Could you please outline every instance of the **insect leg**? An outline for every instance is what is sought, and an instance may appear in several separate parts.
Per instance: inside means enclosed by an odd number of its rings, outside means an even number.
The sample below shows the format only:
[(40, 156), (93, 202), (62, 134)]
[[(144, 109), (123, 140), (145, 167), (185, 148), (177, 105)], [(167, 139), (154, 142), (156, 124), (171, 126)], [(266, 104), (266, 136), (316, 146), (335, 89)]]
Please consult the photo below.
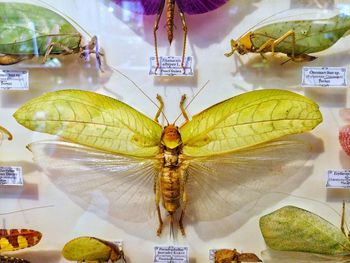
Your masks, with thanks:
[(223, 54), (227, 57), (229, 57), (233, 55), (236, 50), (238, 45), (236, 41), (233, 39), (232, 38), (230, 42), (231, 46), (231, 51), (227, 53)]
[(0, 126), (0, 131), (4, 133), (8, 136), (8, 140), (12, 140), (13, 137), (11, 133), (6, 129)]
[(46, 51), (43, 59), (43, 63), (45, 63), (53, 48), (56, 47), (63, 49), (64, 51), (70, 54), (74, 52), (73, 50), (65, 46), (60, 43), (56, 42), (51, 42)]
[(157, 93), (157, 98), (156, 96), (157, 100), (161, 103), (160, 104), (159, 108), (154, 119), (154, 121), (158, 122), (158, 119), (160, 115), (163, 110), (164, 106), (164, 103), (161, 96), (158, 94)]
[(345, 229), (344, 224), (345, 226), (345, 202), (343, 199), (342, 208), (341, 223), (341, 229), (342, 233), (346, 236)]
[(155, 52), (157, 67), (155, 70), (155, 72), (156, 72), (160, 65), (159, 64), (158, 50), (157, 45), (157, 33), (156, 33), (159, 27), (159, 23), (161, 16), (163, 12), (164, 6), (165, 1), (162, 1), (162, 2), (157, 13), (156, 21), (154, 27), (153, 34), (154, 32), (154, 38)]
[(179, 221), (179, 227), (181, 232), (184, 237), (185, 235), (185, 230), (183, 224), (183, 220), (185, 213), (185, 211), (187, 207), (188, 199), (187, 193), (185, 185), (186, 185), (187, 179), (188, 174), (187, 173), (182, 171), (181, 174), (181, 179), (182, 177), (180, 188), (181, 186), (182, 200), (183, 205)]
[(179, 11), (181, 12), (179, 12), (182, 24), (182, 28), (184, 32), (184, 38), (183, 49), (181, 65), (184, 70), (184, 64), (186, 48), (187, 38), (187, 32), (188, 32), (185, 16), (182, 10)]
[(186, 122), (190, 121), (189, 120), (188, 116), (185, 109), (183, 105), (186, 99), (186, 95), (184, 95), (186, 94), (182, 95), (180, 103), (180, 108), (182, 113), (184, 117)]
[(155, 200), (157, 212), (159, 224), (159, 228), (157, 230), (157, 234), (159, 237), (162, 231), (163, 223), (161, 215), (159, 203), (160, 203), (160, 189), (159, 176), (160, 175), (156, 176), (154, 186), (155, 196)]

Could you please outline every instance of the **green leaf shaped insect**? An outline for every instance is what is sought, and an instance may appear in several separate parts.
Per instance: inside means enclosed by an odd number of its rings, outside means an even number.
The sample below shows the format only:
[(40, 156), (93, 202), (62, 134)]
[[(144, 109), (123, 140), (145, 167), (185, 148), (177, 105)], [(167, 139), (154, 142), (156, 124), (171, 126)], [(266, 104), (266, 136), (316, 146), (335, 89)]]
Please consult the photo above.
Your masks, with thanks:
[(170, 220), (171, 227), (177, 216), (180, 232), (185, 235), (183, 221), (186, 214), (191, 221), (206, 220), (215, 220), (230, 215), (244, 204), (257, 198), (280, 182), (283, 177), (273, 167), (280, 171), (308, 151), (308, 145), (299, 141), (275, 140), (287, 135), (310, 131), (323, 120), (317, 104), (304, 96), (286, 90), (259, 90), (235, 96), (210, 107), (195, 116), (190, 121), (184, 108), (185, 96), (181, 97), (180, 108), (186, 121), (182, 126), (178, 127), (173, 123), (162, 127), (157, 121), (163, 109), (163, 100), (158, 96), (161, 105), (154, 120), (118, 100), (92, 92), (76, 90), (65, 90), (45, 94), (26, 103), (14, 115), (18, 123), (32, 130), (57, 135), (67, 141), (50, 141), (34, 143), (27, 147), (34, 153), (34, 158), (57, 185), (83, 207), (88, 206), (99, 214), (106, 213), (99, 204), (99, 196), (108, 201), (108, 212), (110, 217), (124, 220), (128, 222), (146, 222), (155, 211), (159, 222), (157, 234), (161, 234), (163, 226), (162, 205)]
[(262, 262), (255, 254), (251, 253), (240, 253), (235, 249), (220, 249), (216, 251), (215, 250), (214, 263), (229, 263), (233, 262), (237, 263), (246, 262)]
[(103, 240), (93, 237), (78, 237), (66, 243), (62, 251), (62, 254), (64, 258), (71, 261), (84, 262), (115, 262), (122, 258), (126, 262), (123, 251), (120, 250), (116, 244)]
[(90, 53), (95, 53), (98, 64), (101, 65), (97, 43), (97, 38), (93, 37), (87, 45), (82, 44), (82, 36), (73, 25), (60, 15), (44, 7), (26, 3), (6, 2), (0, 2), (0, 30), (1, 34), (0, 41), (0, 65), (8, 65), (17, 63), (22, 60), (36, 56), (43, 56), (44, 63), (50, 55), (58, 55), (78, 53), (83, 57), (87, 59)]
[(231, 52), (224, 54), (228, 57), (234, 54), (235, 50), (241, 55), (249, 53), (258, 53), (263, 56), (263, 54), (268, 52), (285, 54), (293, 61), (302, 62), (315, 60), (316, 57), (308, 54), (322, 51), (334, 45), (346, 32), (350, 30), (350, 16), (341, 13), (333, 17), (325, 19), (309, 20), (298, 20), (273, 23), (256, 29), (245, 34), (237, 40), (231, 40)]
[(350, 244), (349, 235), (346, 234), (344, 228), (344, 210), (345, 206), (343, 203), (343, 211), (341, 228), (340, 229), (321, 217), (306, 210), (293, 206), (286, 206), (260, 218), (260, 229), (267, 245), (274, 250), (283, 251), (294, 251), (330, 255), (335, 258), (332, 260), (341, 259), (345, 256), (350, 261)]

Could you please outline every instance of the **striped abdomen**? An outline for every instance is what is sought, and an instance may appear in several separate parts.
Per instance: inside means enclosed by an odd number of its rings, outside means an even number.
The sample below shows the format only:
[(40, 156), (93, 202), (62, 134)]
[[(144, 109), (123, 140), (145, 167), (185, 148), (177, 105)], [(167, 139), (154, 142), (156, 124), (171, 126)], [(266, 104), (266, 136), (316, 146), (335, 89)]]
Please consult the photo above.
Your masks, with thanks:
[(20, 229), (0, 229), (0, 252), (8, 251), (12, 251), (21, 249), (34, 246), (35, 245), (41, 240), (42, 234), (39, 232), (34, 230)]
[[(253, 31), (251, 38), (254, 47), (257, 49), (267, 41), (271, 39), (276, 39), (282, 36), (289, 31), (292, 30), (295, 34), (296, 43), (295, 48), (295, 54), (302, 54), (318, 52), (327, 49), (340, 39), (350, 28), (350, 17), (343, 14), (341, 14), (328, 19), (310, 20), (288, 21), (271, 24), (260, 28)], [(288, 37), (275, 47), (275, 51), (287, 54), (292, 54), (292, 37)]]
[(180, 206), (180, 196), (181, 192), (180, 189), (181, 182), (180, 181), (180, 176), (179, 169), (176, 167), (164, 167), (162, 173), (160, 180), (160, 187), (162, 195), (163, 205), (166, 210), (170, 213), (174, 213)]
[(167, 21), (166, 26), (167, 30), (168, 38), (169, 43), (171, 44), (173, 39), (173, 35), (174, 19), (175, 1), (176, 0), (168, 0), (167, 9)]

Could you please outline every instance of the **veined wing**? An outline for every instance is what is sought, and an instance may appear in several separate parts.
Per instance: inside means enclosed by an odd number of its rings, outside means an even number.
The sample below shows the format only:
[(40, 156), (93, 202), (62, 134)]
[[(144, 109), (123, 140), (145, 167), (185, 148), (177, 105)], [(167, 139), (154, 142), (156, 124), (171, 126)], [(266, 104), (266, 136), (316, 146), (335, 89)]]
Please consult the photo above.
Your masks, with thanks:
[(13, 138), (11, 133), (6, 129), (5, 128), (0, 126), (0, 143), (1, 145), (1, 141), (5, 139), (12, 140), (12, 138)]
[(154, 157), (159, 151), (159, 144), (162, 132), (161, 126), (157, 123), (141, 113), (126, 104), (112, 98), (91, 92), (79, 90), (63, 90), (45, 94), (30, 101), (17, 110), (14, 116), (19, 123), (31, 130), (57, 135), (69, 141), (108, 152), (143, 157)]
[(30, 144), (28, 147), (33, 153), (35, 161), (39, 164), (54, 183), (74, 201), (82, 207), (93, 211), (103, 218), (114, 218), (136, 222), (143, 222), (152, 217), (155, 211), (154, 192), (154, 177), (158, 174), (157, 159), (148, 159), (112, 154), (68, 142), (58, 141), (43, 141)]
[(322, 120), (322, 116), (316, 103), (309, 99), (301, 95), (289, 91), (281, 90), (259, 90), (239, 95), (219, 103), (209, 108), (194, 116), (191, 121), (187, 122), (180, 128), (183, 144), (183, 154), (195, 157), (216, 155), (231, 152), (276, 139), (286, 135), (301, 133), (311, 130), (319, 124)]
[[(289, 140), (281, 140), (262, 144), (246, 149), (232, 153), (208, 158), (195, 158), (189, 161), (187, 191), (189, 198), (187, 213), (191, 220), (196, 221), (208, 221), (220, 219), (234, 213), (251, 201), (255, 201), (265, 194), (275, 189), (297, 172), (304, 166), (310, 155), (310, 145), (301, 141)], [(289, 183), (289, 189), (293, 188), (292, 183)]]
[(176, 0), (177, 3), (180, 9), (184, 12), (192, 15), (193, 14), (200, 14), (208, 12), (216, 9), (225, 4), (229, 0)]
[(160, 7), (166, 0), (111, 0), (114, 2), (119, 5), (123, 8), (139, 14), (150, 15), (158, 14), (157, 13)]

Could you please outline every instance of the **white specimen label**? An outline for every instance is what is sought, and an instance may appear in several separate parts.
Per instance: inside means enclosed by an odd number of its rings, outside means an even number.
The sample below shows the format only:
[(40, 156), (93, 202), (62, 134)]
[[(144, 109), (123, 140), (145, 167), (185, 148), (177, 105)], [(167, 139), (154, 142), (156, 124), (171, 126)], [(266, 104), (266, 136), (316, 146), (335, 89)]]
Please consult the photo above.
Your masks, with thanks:
[(326, 187), (329, 188), (350, 188), (350, 170), (328, 170), (327, 175), (327, 182)]
[(155, 246), (154, 249), (154, 263), (188, 263), (189, 261), (189, 248), (185, 246)]
[(347, 72), (345, 67), (303, 67), (302, 74), (302, 86), (309, 87), (343, 87), (347, 86)]
[(0, 167), (0, 185), (10, 185), (23, 186), (23, 180), (22, 171), (22, 167)]
[(157, 68), (156, 58), (151, 56), (150, 61), (150, 68), (149, 75), (162, 76), (193, 76), (193, 71), (192, 67), (193, 61), (193, 57), (189, 56), (185, 58), (184, 63), (184, 67), (181, 66), (182, 58), (181, 56), (160, 56), (159, 59), (159, 68)]
[(0, 90), (28, 90), (29, 88), (29, 72), (26, 70), (0, 70)]

